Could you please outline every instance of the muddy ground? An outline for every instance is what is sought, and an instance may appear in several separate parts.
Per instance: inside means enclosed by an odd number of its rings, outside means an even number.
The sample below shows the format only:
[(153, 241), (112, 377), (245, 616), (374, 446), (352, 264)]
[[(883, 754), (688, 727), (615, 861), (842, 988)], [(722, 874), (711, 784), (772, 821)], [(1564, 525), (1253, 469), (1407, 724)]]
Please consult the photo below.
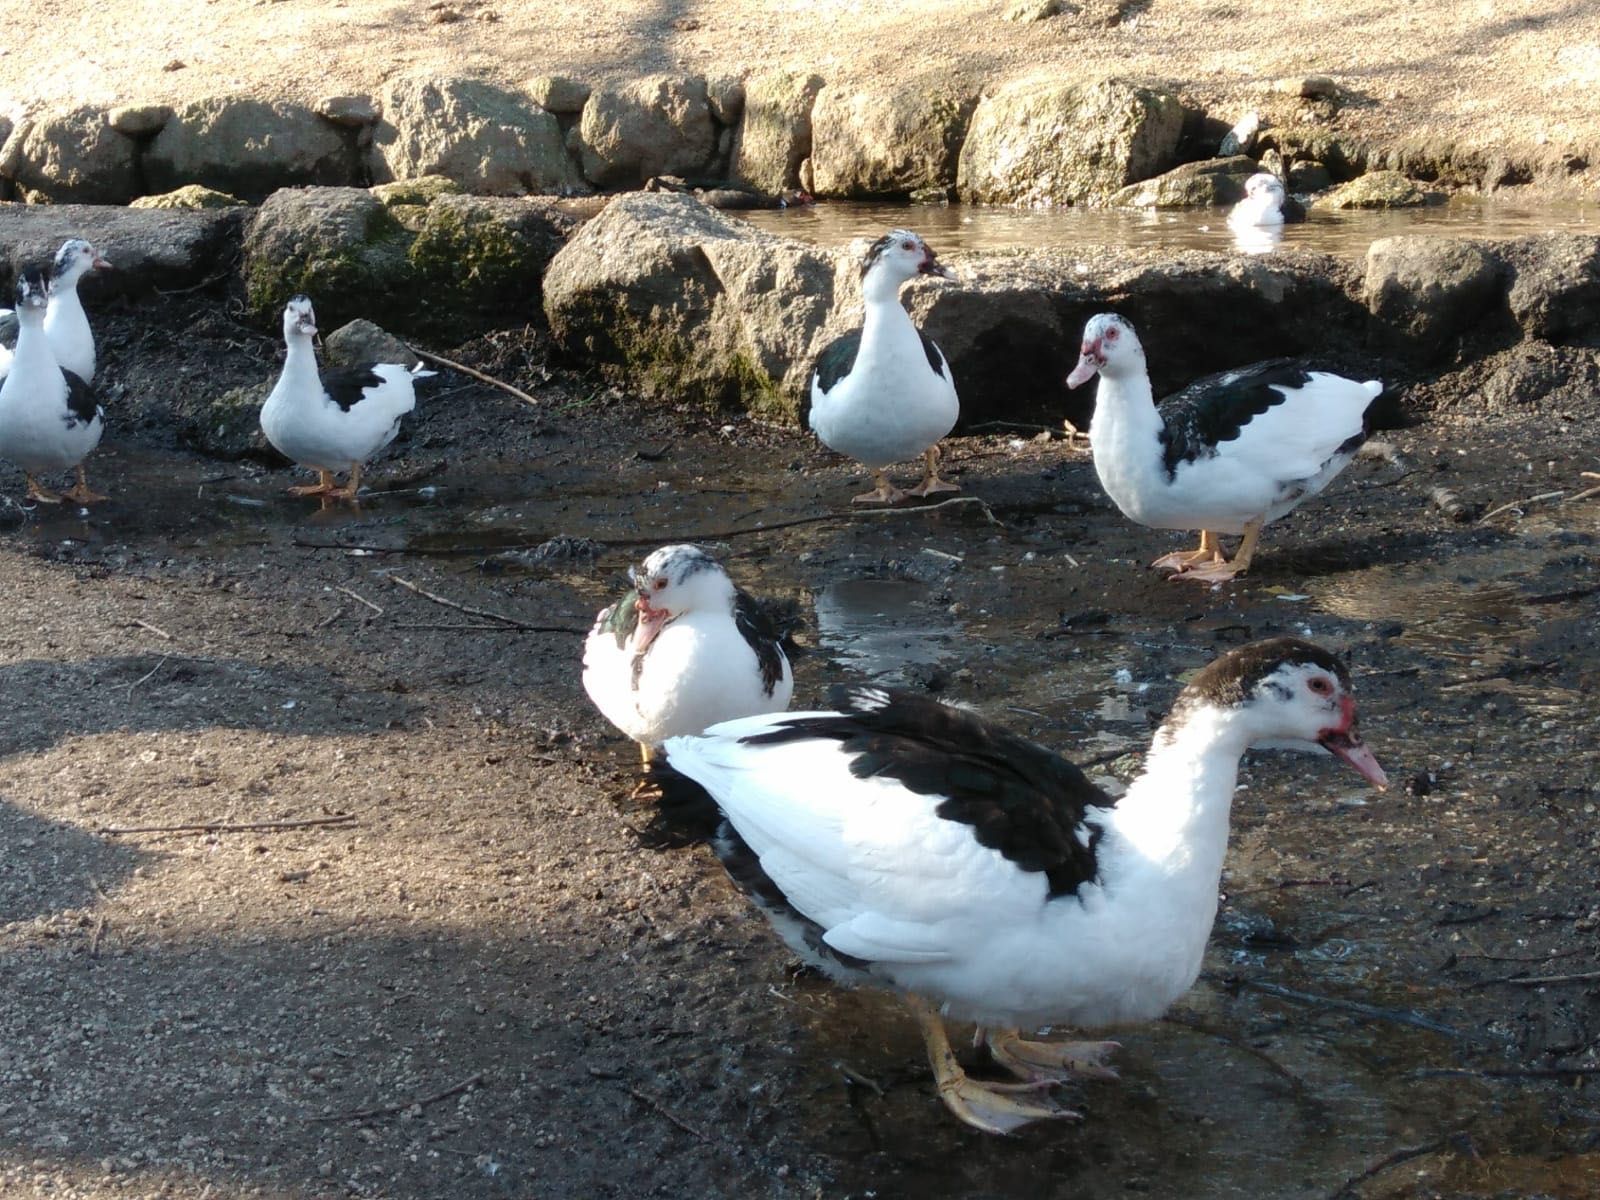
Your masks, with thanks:
[[(1398, 457), (1360, 460), (1321, 502), (1273, 527), (1247, 580), (1215, 591), (1164, 582), (1142, 565), (1180, 540), (1130, 526), (1099, 493), (1085, 449), (1027, 429), (958, 440), (949, 457), (973, 504), (876, 516), (846, 512), (860, 475), (803, 436), (732, 419), (649, 410), (547, 362), (537, 333), (498, 335), (459, 352), (536, 390), (540, 408), (449, 379), (378, 469), (359, 513), (284, 498), (288, 470), (205, 460), (174, 445), (163, 397), (272, 370), (270, 340), (179, 308), (113, 317), (105, 381), (121, 416), (91, 466), (113, 500), (92, 512), (0, 509), (0, 682), (0, 1193), (7, 1197), (213, 1196), (450, 1198), (575, 1196), (1584, 1197), (1600, 1196), (1600, 768), (1591, 703), (1600, 679), (1595, 498), (1455, 521), (1428, 499), (1441, 486), (1479, 516), (1509, 500), (1584, 487), (1597, 412), (1489, 414), (1464, 395), (1423, 422), (1385, 435)], [(842, 993), (798, 969), (705, 851), (642, 849), (626, 803), (635, 751), (588, 707), (578, 686), (579, 635), (644, 547), (690, 537), (716, 545), (751, 589), (801, 599), (811, 620), (796, 704), (845, 679), (884, 678), (969, 702), (1106, 773), (1126, 775), (1186, 672), (1245, 638), (1296, 632), (1349, 652), (1369, 740), (1397, 786), (1380, 796), (1330, 762), (1263, 752), (1247, 763), (1207, 975), (1166, 1023), (1121, 1032), (1123, 1081), (1082, 1088), (1083, 1123), (994, 1140), (959, 1127), (935, 1100), (915, 1029), (886, 996)], [(126, 827), (292, 821), (332, 823), (202, 834), (108, 833)], [(520, 553), (560, 535), (596, 540), (595, 556)], [(434, 603), (400, 581), (525, 626)]]

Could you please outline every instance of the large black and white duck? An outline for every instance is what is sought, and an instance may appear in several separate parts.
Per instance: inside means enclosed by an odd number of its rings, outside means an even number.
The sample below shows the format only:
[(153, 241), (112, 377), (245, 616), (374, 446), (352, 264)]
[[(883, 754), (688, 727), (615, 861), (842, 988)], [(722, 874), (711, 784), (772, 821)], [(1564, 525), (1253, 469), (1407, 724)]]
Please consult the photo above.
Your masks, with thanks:
[[(88, 487), (82, 460), (98, 445), (104, 429), (104, 415), (86, 381), (58, 364), (45, 329), (51, 284), (41, 270), (29, 267), (20, 274), (16, 287), (16, 314), (19, 324), (17, 345), (8, 371), (0, 386), (0, 457), (17, 464), (25, 473), (28, 498), (54, 504), (66, 499), (85, 505), (106, 498)], [(41, 484), (37, 475), (76, 469), (75, 485), (60, 494)]]
[[(819, 355), (811, 379), (809, 424), (822, 443), (872, 469), (875, 490), (853, 498), (856, 503), (896, 503), (907, 497), (961, 490), (938, 476), (939, 442), (953, 428), (959, 415), (959, 402), (947, 360), (935, 343), (920, 332), (899, 300), (901, 286), (918, 275), (954, 278), (919, 235), (899, 228), (878, 239), (866, 252), (860, 269), (865, 310), (862, 328), (832, 341)], [(925, 460), (924, 478), (907, 493), (891, 485), (884, 468), (920, 456)]]
[[(112, 265), (100, 255), (90, 243), (82, 239), (69, 239), (59, 248), (52, 265), (49, 283), (50, 296), (44, 319), (44, 330), (59, 365), (87, 383), (93, 383), (96, 366), (96, 349), (93, 333), (78, 293), (78, 283), (91, 270), (108, 268)], [(12, 351), (0, 345), (0, 378), (9, 370)], [(0, 336), (7, 332), (4, 327), (16, 322), (16, 314), (8, 310), (0, 310)]]
[[(1131, 323), (1116, 314), (1098, 314), (1086, 323), (1079, 362), (1065, 381), (1076, 388), (1098, 373), (1100, 380), (1089, 436), (1096, 471), (1111, 500), (1130, 519), (1153, 528), (1201, 531), (1201, 544), (1195, 551), (1167, 554), (1151, 565), (1176, 570), (1176, 577), (1214, 583), (1230, 579), (1249, 569), (1262, 527), (1321, 492), (1353, 458), (1369, 432), (1369, 409), (1384, 388), (1378, 380), (1359, 382), (1286, 359), (1272, 360), (1203, 378), (1156, 405), (1142, 347)], [(1218, 534), (1243, 534), (1242, 544), (1231, 562), (1222, 552)]]
[[(1207, 665), (1184, 687), (1153, 740), (1142, 774), (1116, 800), (1066, 759), (970, 712), (917, 695), (861, 686), (835, 690), (839, 711), (749, 717), (665, 742), (665, 765), (656, 764), (664, 823), (707, 833), (734, 881), (760, 906), (795, 953), (839, 982), (882, 986), (902, 993), (921, 1028), (941, 1098), (958, 1118), (982, 1130), (1004, 1134), (1034, 1120), (1077, 1116), (1048, 1099), (1042, 1087), (1074, 1077), (1115, 1077), (1105, 1063), (1115, 1044), (1035, 1041), (1020, 1035), (1051, 1024), (1090, 1030), (1156, 1019), (1195, 982), (1213, 921), (1240, 758), (1250, 746), (1268, 742), (1329, 750), (1381, 789), (1387, 778), (1360, 738), (1348, 669), (1331, 653), (1305, 641), (1282, 638), (1242, 646)], [(967, 1077), (950, 1048), (943, 1017), (977, 1022), (996, 1061), (1025, 1083), (991, 1084)]]
[(612, 724), (639, 744), (645, 761), (665, 738), (699, 731), (737, 717), (785, 711), (793, 692), (791, 627), (775, 618), (771, 609), (737, 587), (714, 557), (697, 546), (680, 543), (659, 548), (630, 572), (634, 590), (600, 612), (586, 642), (583, 660), (583, 686), (595, 705)]
[[(318, 471), (318, 483), (291, 487), (290, 494), (356, 500), (365, 463), (398, 435), (401, 419), (415, 408), (415, 379), (433, 376), (433, 371), (391, 363), (373, 363), (355, 367), (333, 368), (319, 371), (313, 342), (317, 329), (312, 301), (299, 294), (287, 303), (282, 321), (287, 353), (280, 377), (261, 409), (260, 425), (269, 442), (293, 463)], [(338, 488), (333, 476), (348, 470), (347, 485)]]

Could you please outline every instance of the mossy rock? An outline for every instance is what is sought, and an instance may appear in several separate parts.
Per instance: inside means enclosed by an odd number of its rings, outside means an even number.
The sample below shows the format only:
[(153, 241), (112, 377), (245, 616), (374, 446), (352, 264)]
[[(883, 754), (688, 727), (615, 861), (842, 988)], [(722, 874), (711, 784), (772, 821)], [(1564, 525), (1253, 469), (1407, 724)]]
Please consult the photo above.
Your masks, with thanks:
[(275, 382), (271, 380), (228, 390), (220, 394), (206, 395), (197, 392), (178, 396), (173, 405), (179, 438), (184, 444), (208, 456), (227, 461), (236, 461), (247, 458), (276, 461), (278, 456), (266, 441), (260, 427), (259, 413)]
[(247, 308), (257, 320), (274, 324), (286, 301), (296, 293), (311, 296), (320, 322), (332, 326), (362, 316), (385, 320), (403, 319), (419, 308), (414, 276), (408, 253), (413, 237), (368, 190), (352, 188), (283, 189), (269, 197), (257, 214), (245, 242), (245, 276)]
[(139, 209), (175, 209), (192, 211), (238, 207), (248, 207), (248, 202), (226, 193), (197, 184), (189, 184), (169, 192), (139, 197), (130, 202), (129, 207)]
[(503, 324), (507, 317), (517, 320), (532, 319), (539, 313), (542, 280), (546, 267), (579, 221), (550, 201), (458, 195), (441, 197), (428, 207), (422, 227), (409, 248), (409, 261), (427, 304), (443, 315), (494, 312)]
[(1374, 171), (1343, 184), (1319, 203), (1333, 209), (1379, 209), (1418, 206), (1435, 202), (1437, 194), (1426, 190), (1404, 175), (1394, 171)]
[(403, 205), (408, 206), (420, 205), (425, 206), (442, 196), (461, 194), (465, 190), (455, 181), (442, 175), (427, 175), (375, 185), (368, 190), (387, 208)]

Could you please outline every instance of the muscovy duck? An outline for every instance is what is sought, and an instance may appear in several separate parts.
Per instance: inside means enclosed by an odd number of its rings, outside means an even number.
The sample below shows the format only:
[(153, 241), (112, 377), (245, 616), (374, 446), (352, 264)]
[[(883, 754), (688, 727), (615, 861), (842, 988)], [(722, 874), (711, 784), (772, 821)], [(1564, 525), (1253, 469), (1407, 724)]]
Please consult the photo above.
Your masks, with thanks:
[[(103, 258), (90, 243), (82, 239), (68, 239), (59, 249), (53, 262), (49, 283), (50, 296), (43, 327), (58, 364), (87, 383), (93, 383), (96, 366), (96, 350), (94, 336), (77, 290), (79, 281), (92, 270), (110, 268), (112, 264)], [(0, 338), (12, 337), (17, 314), (0, 308)], [(8, 371), (12, 352), (0, 345), (0, 378)]]

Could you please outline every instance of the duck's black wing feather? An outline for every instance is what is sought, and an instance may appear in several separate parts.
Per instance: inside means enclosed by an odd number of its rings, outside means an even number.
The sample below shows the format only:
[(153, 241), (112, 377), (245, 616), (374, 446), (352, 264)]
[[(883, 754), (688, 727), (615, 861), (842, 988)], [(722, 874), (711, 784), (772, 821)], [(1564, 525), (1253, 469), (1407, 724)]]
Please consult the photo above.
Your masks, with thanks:
[(936, 811), (940, 817), (970, 826), (979, 843), (995, 850), (1024, 870), (1045, 873), (1051, 897), (1073, 894), (1098, 876), (1097, 847), (1103, 829), (1090, 809), (1109, 809), (1116, 802), (1065, 758), (976, 715), (912, 693), (862, 686), (835, 688), (829, 696), (841, 713), (792, 719), (743, 740), (749, 745), (774, 745), (814, 738), (833, 740), (852, 758), (850, 769), (855, 778), (890, 777), (915, 794), (944, 796)]
[(792, 638), (801, 623), (798, 605), (792, 602), (762, 601), (739, 589), (736, 593), (733, 605), (733, 616), (737, 629), (756, 655), (760, 667), (765, 694), (770, 696), (782, 678), (785, 656), (792, 662), (801, 650)]
[(353, 367), (335, 367), (321, 370), (320, 379), (325, 392), (341, 410), (347, 412), (363, 399), (367, 390), (381, 386), (385, 380), (369, 366)]
[(80, 423), (90, 423), (102, 414), (91, 385), (73, 372), (61, 367), (61, 372), (68, 386), (67, 406), (68, 412), (66, 419), (69, 429)]
[(1165, 424), (1161, 436), (1165, 472), (1171, 480), (1180, 464), (1214, 454), (1217, 444), (1236, 439), (1251, 420), (1288, 399), (1282, 388), (1297, 389), (1310, 382), (1311, 372), (1303, 363), (1282, 357), (1201, 378), (1161, 402), (1158, 408)]

